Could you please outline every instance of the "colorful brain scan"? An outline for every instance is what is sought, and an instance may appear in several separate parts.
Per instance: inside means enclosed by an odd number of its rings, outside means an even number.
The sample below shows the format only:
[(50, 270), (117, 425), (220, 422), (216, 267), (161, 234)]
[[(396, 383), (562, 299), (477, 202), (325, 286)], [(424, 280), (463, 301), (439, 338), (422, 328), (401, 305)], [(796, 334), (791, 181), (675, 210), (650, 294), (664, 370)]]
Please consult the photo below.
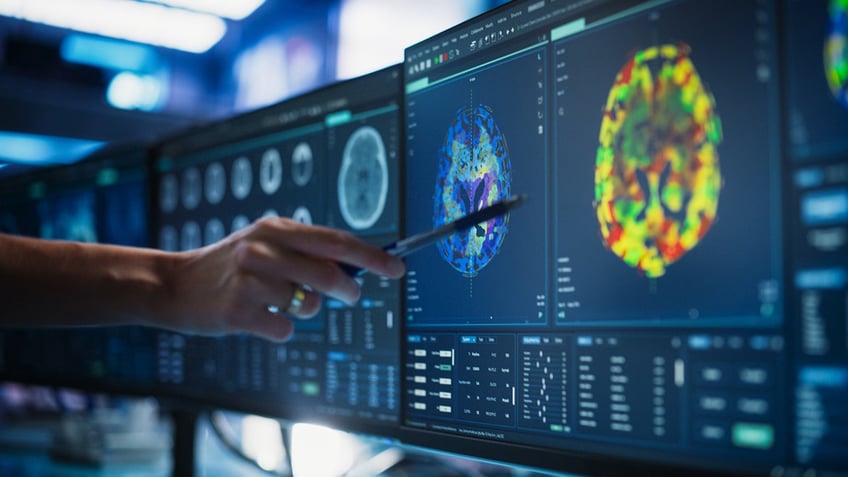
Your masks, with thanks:
[(831, 91), (838, 102), (844, 107), (848, 108), (848, 0), (831, 0), (829, 6), (830, 30), (825, 42), (824, 51), (824, 65), (826, 78)]
[(722, 139), (722, 131), (713, 96), (707, 90), (689, 57), (690, 49), (686, 44), (674, 45), (667, 44), (638, 51), (620, 70), (609, 93), (600, 130), (600, 143), (596, 157), (595, 180), (595, 208), (604, 245), (625, 263), (651, 278), (663, 277), (669, 265), (677, 261), (701, 242), (715, 220), (722, 181), (717, 148)]
[[(458, 109), (454, 120), (450, 126), (438, 154), (439, 166), (434, 195), (434, 225), (439, 226), (453, 221), (467, 214), (509, 197), (511, 184), (511, 167), (506, 140), (495, 120), (490, 108), (480, 105), (475, 107)], [(466, 277), (473, 277), (493, 259), (500, 249), (506, 236), (509, 217), (505, 215), (480, 224), (466, 231), (454, 234), (440, 241), (437, 245), (440, 256), (452, 267)]]

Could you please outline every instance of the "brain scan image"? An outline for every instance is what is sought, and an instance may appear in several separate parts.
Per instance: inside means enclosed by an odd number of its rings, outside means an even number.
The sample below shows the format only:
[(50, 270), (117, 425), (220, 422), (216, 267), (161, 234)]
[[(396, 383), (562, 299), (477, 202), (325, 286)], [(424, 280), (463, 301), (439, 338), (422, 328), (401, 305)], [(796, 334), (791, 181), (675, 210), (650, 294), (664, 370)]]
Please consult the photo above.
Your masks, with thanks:
[(159, 199), (160, 209), (164, 212), (171, 212), (175, 210), (178, 204), (179, 187), (177, 178), (172, 173), (163, 177), (160, 184)]
[(226, 180), (224, 167), (221, 164), (216, 162), (209, 165), (205, 173), (205, 197), (210, 204), (217, 204), (223, 199), (226, 188)]
[(378, 221), (384, 210), (388, 193), (388, 171), (385, 146), (381, 136), (377, 130), (369, 126), (363, 126), (356, 130), (348, 139), (344, 149), (337, 187), (339, 206), (343, 218), (350, 227), (357, 230), (369, 229)]
[(178, 234), (175, 228), (171, 226), (165, 226), (160, 230), (159, 241), (159, 248), (165, 251), (174, 252), (178, 251), (179, 245), (179, 241)]
[(296, 208), (292, 215), (292, 218), (297, 221), (304, 224), (310, 225), (313, 223), (312, 218), (310, 211), (305, 207), (301, 206)]
[(291, 172), (293, 180), (297, 186), (303, 187), (311, 180), (313, 169), (313, 156), (312, 151), (308, 143), (300, 142), (295, 148), (292, 154), (292, 161)]
[(824, 66), (826, 78), (831, 91), (836, 100), (844, 107), (848, 108), (848, 0), (831, 0), (828, 11), (830, 20), (829, 32), (825, 42), (824, 51)]
[(202, 196), (201, 185), (201, 178), (200, 173), (197, 168), (189, 168), (183, 172), (181, 189), (182, 195), (182, 203), (185, 208), (191, 210), (195, 208), (199, 205)]
[(213, 218), (207, 222), (204, 231), (204, 236), (203, 241), (204, 245), (207, 245), (215, 243), (226, 237), (226, 230), (222, 222), (218, 218)]
[(231, 233), (237, 232), (237, 231), (242, 229), (250, 225), (250, 220), (247, 216), (239, 214), (235, 217), (232, 222), (231, 227)]
[[(434, 225), (439, 226), (453, 221), (467, 214), (509, 197), (511, 185), (511, 165), (506, 140), (495, 120), (492, 110), (486, 106), (459, 109), (438, 152), (438, 172), (434, 195)], [(507, 232), (508, 214), (477, 225), (466, 231), (457, 233), (440, 241), (437, 245), (440, 256), (452, 267), (466, 277), (474, 277), (491, 261), (500, 250)]]
[(650, 278), (662, 277), (670, 266), (700, 243), (715, 221), (722, 182), (717, 147), (722, 139), (722, 130), (713, 96), (706, 88), (689, 56), (690, 50), (686, 44), (665, 44), (636, 52), (620, 70), (609, 93), (600, 130), (600, 144), (597, 151), (595, 173), (595, 209), (604, 245), (629, 266)]
[(185, 251), (200, 248), (202, 245), (202, 233), (199, 225), (196, 222), (190, 221), (184, 224), (181, 230), (180, 246), (181, 250)]
[(282, 182), (283, 175), (282, 162), (279, 152), (276, 149), (272, 148), (265, 151), (262, 156), (260, 164), (259, 177), (260, 185), (264, 193), (269, 195), (275, 193), (279, 188)]
[(236, 199), (243, 199), (249, 195), (252, 188), (253, 177), (250, 162), (246, 157), (240, 157), (234, 161), (232, 166), (231, 181), (231, 188), (233, 195)]

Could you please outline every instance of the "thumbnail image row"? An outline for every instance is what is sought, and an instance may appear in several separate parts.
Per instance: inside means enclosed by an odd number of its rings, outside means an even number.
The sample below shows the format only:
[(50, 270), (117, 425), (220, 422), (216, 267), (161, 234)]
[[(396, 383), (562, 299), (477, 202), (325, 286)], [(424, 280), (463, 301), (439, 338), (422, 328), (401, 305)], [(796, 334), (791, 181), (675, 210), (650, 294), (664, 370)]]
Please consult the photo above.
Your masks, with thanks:
[[(175, 210), (180, 202), (185, 209), (192, 210), (197, 209), (203, 195), (210, 204), (219, 204), (223, 199), (227, 189), (226, 171), (222, 163), (214, 162), (206, 168), (202, 187), (200, 170), (194, 166), (183, 171), (180, 185), (176, 175), (168, 174), (162, 178), (159, 196), (160, 210), (167, 213)], [(278, 151), (272, 148), (263, 153), (259, 167), (259, 185), (264, 194), (271, 195), (279, 190), (283, 180), (283, 169), (282, 160)], [(230, 191), (237, 200), (245, 199), (251, 193), (253, 186), (253, 172), (249, 158), (242, 156), (233, 162), (230, 177)], [(307, 143), (300, 143), (295, 149), (292, 155), (291, 173), (293, 182), (298, 186), (302, 187), (308, 184), (312, 178), (313, 164), (312, 150)]]
[[(223, 221), (217, 218), (208, 220), (203, 228), (195, 221), (188, 221), (182, 225), (178, 232), (177, 227), (169, 225), (162, 227), (159, 234), (159, 248), (168, 251), (180, 251), (196, 249), (222, 240), (228, 233)], [(312, 213), (305, 207), (301, 206), (295, 209), (291, 217), (301, 223), (312, 224)], [(250, 225), (251, 221), (246, 215), (237, 215), (231, 222), (229, 233), (233, 233)], [(269, 209), (261, 217), (275, 217), (280, 216), (275, 210)]]

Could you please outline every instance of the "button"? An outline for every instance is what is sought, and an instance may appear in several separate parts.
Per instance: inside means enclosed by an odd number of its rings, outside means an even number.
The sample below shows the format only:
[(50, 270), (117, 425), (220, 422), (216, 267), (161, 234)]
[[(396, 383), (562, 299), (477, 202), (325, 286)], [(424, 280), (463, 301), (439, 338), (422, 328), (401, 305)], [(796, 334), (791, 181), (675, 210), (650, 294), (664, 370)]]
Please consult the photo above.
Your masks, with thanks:
[(694, 439), (705, 443), (716, 444), (728, 444), (730, 440), (730, 435), (729, 424), (725, 422), (718, 422), (704, 421), (696, 424), (694, 428)]
[(732, 441), (735, 446), (754, 449), (770, 449), (774, 442), (774, 430), (772, 426), (767, 424), (753, 423), (735, 423), (732, 428)]
[(705, 365), (701, 367), (699, 374), (700, 381), (704, 383), (711, 383), (716, 384), (721, 383), (724, 379), (724, 372), (722, 367), (711, 365)]
[(748, 365), (739, 367), (737, 376), (740, 383), (747, 386), (767, 386), (771, 384), (771, 373), (768, 367), (763, 365)]
[(726, 411), (728, 406), (728, 400), (726, 397), (708, 393), (700, 393), (697, 397), (696, 405), (698, 410), (710, 413), (720, 413)]
[(316, 396), (320, 394), (320, 384), (316, 382), (310, 381), (305, 381), (302, 385), (302, 391), (304, 395), (311, 396)]
[(766, 398), (745, 396), (739, 398), (737, 401), (737, 410), (741, 413), (746, 415), (765, 416), (769, 411), (770, 406)]

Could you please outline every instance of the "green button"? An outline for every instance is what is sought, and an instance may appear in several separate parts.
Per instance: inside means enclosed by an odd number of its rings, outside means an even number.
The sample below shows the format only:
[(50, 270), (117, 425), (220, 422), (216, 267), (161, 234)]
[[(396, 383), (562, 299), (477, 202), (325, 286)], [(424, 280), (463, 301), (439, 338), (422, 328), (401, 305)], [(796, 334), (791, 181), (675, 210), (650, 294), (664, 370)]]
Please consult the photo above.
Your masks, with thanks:
[(349, 122), (352, 118), (352, 114), (349, 110), (344, 110), (327, 115), (325, 119), (325, 125), (328, 127), (332, 127), (344, 124)]
[(564, 427), (561, 425), (555, 424), (551, 424), (550, 426), (550, 430), (554, 432), (562, 432), (564, 431)]
[(103, 187), (109, 186), (117, 183), (118, 177), (118, 171), (113, 168), (105, 168), (98, 171), (96, 182), (97, 185)]
[(732, 438), (734, 445), (741, 447), (759, 449), (767, 449), (771, 448), (774, 442), (774, 430), (771, 425), (750, 423), (735, 423), (732, 429)]
[(319, 395), (320, 391), (320, 385), (315, 382), (304, 382), (302, 385), (302, 391), (304, 395), (311, 396), (315, 396)]

